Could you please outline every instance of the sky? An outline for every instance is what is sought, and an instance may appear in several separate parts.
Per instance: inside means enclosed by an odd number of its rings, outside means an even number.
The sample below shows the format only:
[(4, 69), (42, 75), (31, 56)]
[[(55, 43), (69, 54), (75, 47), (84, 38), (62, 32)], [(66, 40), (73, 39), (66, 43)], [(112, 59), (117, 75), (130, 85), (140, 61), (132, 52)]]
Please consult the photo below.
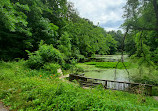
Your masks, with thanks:
[(93, 22), (96, 26), (99, 22), (99, 26), (103, 27), (104, 29), (108, 31), (113, 30), (119, 30), (120, 25), (122, 24), (124, 20), (123, 19), (122, 17), (123, 13), (123, 8), (121, 8), (125, 5), (126, 1), (127, 0), (67, 0), (69, 1), (73, 3), (74, 3), (74, 7), (79, 13), (80, 17), (86, 18)]

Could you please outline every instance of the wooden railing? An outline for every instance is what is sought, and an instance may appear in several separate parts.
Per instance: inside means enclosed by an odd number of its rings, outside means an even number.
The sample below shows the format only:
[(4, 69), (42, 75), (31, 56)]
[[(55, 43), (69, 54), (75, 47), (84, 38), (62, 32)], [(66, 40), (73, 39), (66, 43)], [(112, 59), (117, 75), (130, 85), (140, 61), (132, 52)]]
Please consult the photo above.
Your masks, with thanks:
[(75, 80), (76, 80), (82, 84), (90, 83), (92, 84), (88, 86), (97, 86), (95, 85), (99, 84), (97, 85), (102, 84), (105, 89), (119, 90), (124, 91), (131, 92), (139, 94), (143, 93), (147, 95), (150, 95), (151, 97), (152, 93), (152, 85), (146, 84), (135, 83), (127, 82), (116, 81), (110, 80), (95, 79), (93, 78), (85, 77), (83, 73), (82, 75), (69, 74), (69, 79), (70, 81)]

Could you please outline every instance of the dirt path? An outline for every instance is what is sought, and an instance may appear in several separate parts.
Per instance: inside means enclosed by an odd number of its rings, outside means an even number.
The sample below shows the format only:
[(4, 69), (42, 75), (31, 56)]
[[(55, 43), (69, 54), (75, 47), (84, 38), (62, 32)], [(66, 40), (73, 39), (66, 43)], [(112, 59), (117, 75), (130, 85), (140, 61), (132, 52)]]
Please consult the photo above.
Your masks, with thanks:
[(1, 101), (0, 103), (0, 111), (9, 111), (9, 108), (5, 107)]

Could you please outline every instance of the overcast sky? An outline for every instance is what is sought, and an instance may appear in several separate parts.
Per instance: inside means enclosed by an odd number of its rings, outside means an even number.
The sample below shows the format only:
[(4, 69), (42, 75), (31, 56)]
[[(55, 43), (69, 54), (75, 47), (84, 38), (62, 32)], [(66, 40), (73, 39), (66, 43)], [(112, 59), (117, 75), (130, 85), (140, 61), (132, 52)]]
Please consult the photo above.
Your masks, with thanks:
[(99, 21), (99, 25), (103, 28), (108, 31), (111, 30), (119, 30), (120, 25), (123, 23), (123, 17), (122, 19), (123, 11), (122, 7), (125, 5), (126, 1), (127, 0), (67, 0), (73, 2), (74, 4), (75, 9), (78, 11), (80, 16), (86, 18), (87, 18), (91, 21), (96, 25), (97, 25)]

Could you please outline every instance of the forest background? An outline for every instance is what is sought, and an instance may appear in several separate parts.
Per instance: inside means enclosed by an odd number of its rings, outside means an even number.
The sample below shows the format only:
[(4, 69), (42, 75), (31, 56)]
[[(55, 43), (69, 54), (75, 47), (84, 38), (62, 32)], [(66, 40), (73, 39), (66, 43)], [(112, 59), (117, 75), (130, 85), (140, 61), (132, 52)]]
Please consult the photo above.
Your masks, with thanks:
[[(90, 57), (95, 54), (102, 54), (100, 55), (109, 54), (114, 54), (123, 50), (129, 53), (130, 56), (133, 55), (136, 57), (144, 57), (147, 62), (158, 63), (158, 50), (157, 46), (158, 42), (157, 34), (158, 26), (158, 10), (157, 1), (155, 0), (150, 1), (146, 0), (138, 1), (140, 0), (128, 0), (124, 8), (125, 10), (124, 15), (125, 21), (122, 27), (124, 31), (128, 30), (126, 37), (126, 39), (123, 36), (123, 34), (120, 30), (116, 31), (110, 31), (108, 32), (99, 26), (93, 25), (93, 22), (85, 18), (81, 18), (77, 12), (74, 8), (72, 3), (71, 3), (66, 0), (22, 0), (18, 1), (14, 0), (0, 0), (0, 5), (0, 58), (5, 61), (12, 60), (16, 58), (28, 58), (27, 50), (31, 52), (37, 51), (39, 48), (40, 41), (43, 40), (45, 44), (51, 45), (56, 49), (60, 51), (64, 56), (64, 60), (69, 63), (72, 58), (78, 59), (76, 60), (81, 61), (85, 59), (85, 57)], [(124, 38), (125, 40), (125, 49), (122, 44), (124, 43)]]

